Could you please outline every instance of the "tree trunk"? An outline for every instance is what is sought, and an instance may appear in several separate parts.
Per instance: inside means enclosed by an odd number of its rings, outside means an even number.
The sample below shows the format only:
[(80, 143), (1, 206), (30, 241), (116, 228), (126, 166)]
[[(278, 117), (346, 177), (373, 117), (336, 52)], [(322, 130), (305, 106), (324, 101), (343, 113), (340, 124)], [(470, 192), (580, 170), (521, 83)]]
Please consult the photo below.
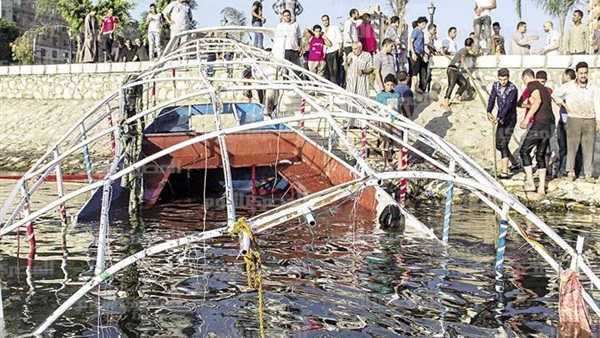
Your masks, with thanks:
[(82, 38), (81, 34), (77, 34), (76, 39), (77, 48), (76, 49), (76, 63), (82, 63)]
[(566, 55), (567, 47), (565, 43), (564, 37), (565, 35), (565, 28), (566, 16), (560, 16), (559, 19), (560, 27), (561, 31), (560, 38), (560, 42), (559, 44), (561, 49), (561, 53), (559, 54)]

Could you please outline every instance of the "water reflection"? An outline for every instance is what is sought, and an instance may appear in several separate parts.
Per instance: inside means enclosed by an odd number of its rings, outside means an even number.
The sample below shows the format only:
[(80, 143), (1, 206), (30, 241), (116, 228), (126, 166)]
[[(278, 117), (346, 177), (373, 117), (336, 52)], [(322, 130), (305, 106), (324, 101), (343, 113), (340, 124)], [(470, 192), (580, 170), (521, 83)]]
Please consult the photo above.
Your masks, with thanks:
[[(476, 207), (455, 206), (449, 248), (427, 240), (379, 231), (365, 213), (350, 204), (338, 209), (335, 215), (324, 213), (319, 216), (317, 225), (311, 228), (295, 220), (257, 237), (264, 263), (265, 321), (268, 337), (293, 336), (452, 336), (489, 337), (501, 334), (555, 336), (558, 318), (556, 275), (513, 231), (509, 232), (504, 279), (496, 281), (494, 271), (494, 216)], [(52, 327), (54, 336), (77, 335), (112, 337), (119, 335), (131, 337), (170, 336), (258, 337), (257, 293), (247, 287), (244, 265), (238, 254), (238, 242), (230, 238), (218, 238), (168, 251), (132, 265), (82, 300)], [(3, 290), (7, 329), (10, 335), (28, 333), (88, 279), (95, 263), (97, 224), (80, 224), (63, 229), (58, 214), (37, 225), (38, 255), (28, 278), (25, 258), (17, 255), (16, 235), (3, 237), (0, 258), (5, 285)], [(198, 200), (188, 199), (160, 205), (127, 222), (110, 224), (108, 266), (134, 253), (166, 240), (183, 236), (199, 229), (210, 229), (224, 225), (225, 208), (213, 207), (205, 212)], [(592, 268), (598, 272), (600, 233), (597, 216), (547, 215), (547, 220), (573, 245), (578, 234), (585, 234)], [(413, 205), (413, 212), (433, 226), (440, 235), (443, 221), (440, 205)], [(263, 204), (240, 210), (246, 215), (253, 215), (269, 207)], [(531, 226), (528, 230), (532, 238), (542, 238)], [(35, 292), (28, 286), (27, 279), (36, 287)], [(555, 248), (547, 247), (556, 256), (560, 256)]]

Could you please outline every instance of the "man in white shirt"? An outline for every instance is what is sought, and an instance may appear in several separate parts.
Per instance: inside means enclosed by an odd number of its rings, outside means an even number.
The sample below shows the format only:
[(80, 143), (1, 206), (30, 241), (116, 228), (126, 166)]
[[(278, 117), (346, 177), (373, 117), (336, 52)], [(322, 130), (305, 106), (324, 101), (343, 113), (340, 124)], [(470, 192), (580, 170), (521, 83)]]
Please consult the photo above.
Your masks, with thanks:
[(156, 51), (156, 58), (160, 57), (161, 49), (160, 33), (161, 31), (161, 14), (157, 13), (156, 4), (151, 4), (149, 8), (149, 12), (146, 19), (146, 22), (148, 26), (149, 59), (155, 59), (154, 51)]
[(274, 54), (280, 57), (282, 56), (287, 60), (295, 64), (299, 65), (299, 46), (301, 45), (302, 33), (296, 21), (292, 23), (290, 10), (285, 9), (282, 13), (283, 21), (276, 26), (276, 29), (274, 43)]
[(456, 42), (457, 30), (455, 27), (450, 27), (448, 31), (448, 37), (443, 40), (442, 42), (442, 46), (443, 54), (453, 56), (458, 50), (458, 46)]
[(356, 31), (357, 26), (356, 22), (359, 17), (359, 11), (356, 9), (350, 9), (349, 17), (344, 24), (343, 35), (343, 48), (346, 55), (352, 53), (352, 43), (360, 41), (358, 40), (357, 29)]
[(549, 21), (544, 23), (543, 29), (546, 34), (546, 39), (544, 48), (537, 54), (549, 56), (559, 55), (560, 39), (560, 35), (555, 31), (553, 27), (553, 23)]
[(486, 49), (491, 46), (491, 18), (490, 11), (496, 8), (496, 0), (475, 0), (475, 4), (474, 9), (475, 14), (473, 22), (473, 26), (475, 35), (474, 44), (474, 52), (476, 55), (480, 53), (479, 49), (480, 47), (480, 40), (483, 35), (483, 39), (487, 42), (485, 43), (486, 48), (485, 52), (489, 54), (489, 50)]
[(326, 46), (324, 47), (326, 67), (325, 72), (325, 77), (333, 83), (337, 84), (339, 83), (338, 74), (339, 76), (338, 65), (338, 61), (341, 57), (343, 51), (342, 48), (342, 34), (338, 27), (330, 24), (330, 19), (328, 15), (323, 15), (321, 19), (324, 26), (324, 34), (331, 43), (331, 47)]
[(576, 154), (580, 145), (582, 150), (583, 158), (583, 169), (586, 181), (592, 181), (593, 161), (595, 142), (595, 131), (600, 134), (600, 89), (591, 83), (588, 79), (588, 64), (585, 62), (579, 62), (576, 66), (576, 80), (564, 84), (552, 93), (553, 99), (566, 109), (568, 117), (566, 123), (567, 145), (567, 161), (566, 165), (567, 175), (567, 179), (571, 181), (575, 179), (574, 171)]
[[(192, 10), (187, 0), (175, 0), (170, 3), (163, 9), (162, 13), (167, 21), (170, 25), (171, 34), (171, 38), (183, 31), (191, 29), (192, 20), (193, 20)], [(185, 36), (181, 38), (180, 43), (187, 41), (187, 37)]]

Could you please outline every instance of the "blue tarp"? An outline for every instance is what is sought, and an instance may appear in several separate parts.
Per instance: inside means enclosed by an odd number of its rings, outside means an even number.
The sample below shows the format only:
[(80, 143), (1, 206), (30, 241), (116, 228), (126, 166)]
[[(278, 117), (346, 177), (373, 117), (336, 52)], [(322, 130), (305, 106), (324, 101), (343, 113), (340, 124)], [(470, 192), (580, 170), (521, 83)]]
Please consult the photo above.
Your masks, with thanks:
[[(185, 132), (190, 132), (190, 117), (194, 115), (212, 115), (214, 112), (212, 104), (206, 104), (190, 105), (170, 107), (162, 109), (159, 114), (145, 130), (145, 134), (156, 133)], [(240, 122), (240, 125), (263, 121), (264, 120), (263, 109), (263, 105), (258, 103), (227, 103), (223, 105), (223, 110), (221, 114), (237, 114), (237, 118)], [(275, 125), (252, 130), (270, 130), (287, 129), (284, 125)]]

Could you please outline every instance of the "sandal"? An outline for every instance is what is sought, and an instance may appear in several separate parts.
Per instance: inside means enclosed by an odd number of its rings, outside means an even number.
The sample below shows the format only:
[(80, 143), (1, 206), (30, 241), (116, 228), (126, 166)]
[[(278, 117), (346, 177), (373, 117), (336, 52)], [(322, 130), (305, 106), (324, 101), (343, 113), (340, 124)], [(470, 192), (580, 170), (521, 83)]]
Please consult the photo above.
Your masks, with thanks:
[(510, 179), (512, 176), (512, 174), (501, 172), (498, 176), (498, 178), (503, 179)]

